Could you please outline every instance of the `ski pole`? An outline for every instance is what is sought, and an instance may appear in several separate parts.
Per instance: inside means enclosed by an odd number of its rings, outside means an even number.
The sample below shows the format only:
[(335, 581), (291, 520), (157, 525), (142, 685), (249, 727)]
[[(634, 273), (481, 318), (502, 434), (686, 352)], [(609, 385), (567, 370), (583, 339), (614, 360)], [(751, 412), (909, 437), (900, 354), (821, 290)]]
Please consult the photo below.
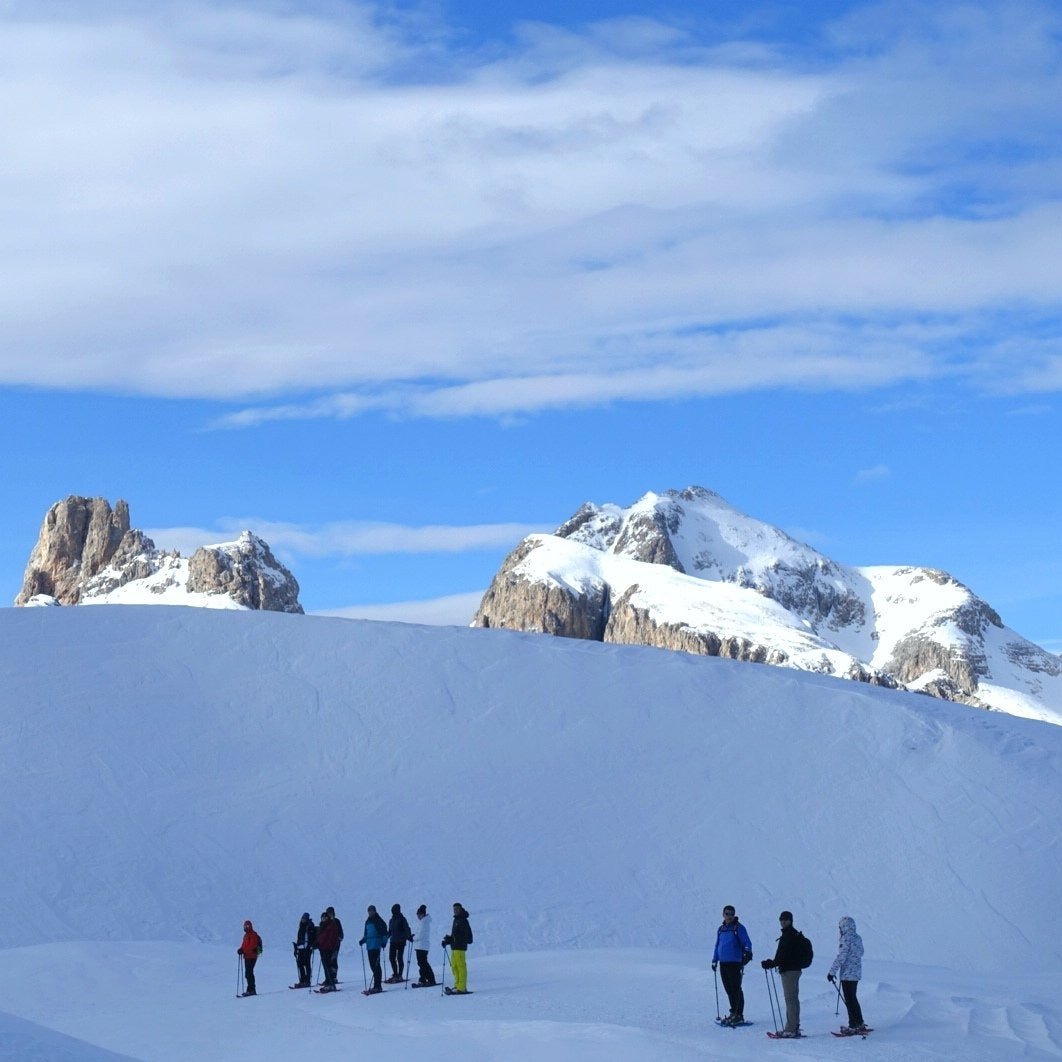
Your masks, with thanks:
[(713, 964), (713, 976), (715, 984), (716, 1017), (717, 1022), (721, 1020), (719, 1001), (719, 993), (718, 974), (715, 964)]
[(772, 994), (771, 970), (764, 968), (765, 978), (767, 983), (768, 995), (772, 1013), (772, 1022), (776, 1033), (779, 1031), (778, 1018), (775, 1005), (775, 994)]
[(242, 953), (238, 953), (237, 961), (236, 984), (236, 998), (240, 998), (240, 984), (243, 961)]
[(835, 989), (837, 993), (837, 1003), (835, 1009), (835, 1016), (839, 1016), (839, 1009), (842, 997), (840, 988), (836, 979), (834, 979), (832, 983), (834, 984)]
[(411, 968), (413, 948), (413, 941), (412, 938), (408, 941), (407, 948), (407, 952), (405, 976), (405, 990), (408, 990), (411, 979)]
[(365, 961), (365, 945), (361, 944), (361, 959), (363, 971), (363, 987), (366, 991), (368, 988), (368, 982)]
[(443, 944), (444, 958), (444, 962), (442, 970), (441, 987), (441, 994), (445, 994), (446, 969), (449, 963), (447, 945)]

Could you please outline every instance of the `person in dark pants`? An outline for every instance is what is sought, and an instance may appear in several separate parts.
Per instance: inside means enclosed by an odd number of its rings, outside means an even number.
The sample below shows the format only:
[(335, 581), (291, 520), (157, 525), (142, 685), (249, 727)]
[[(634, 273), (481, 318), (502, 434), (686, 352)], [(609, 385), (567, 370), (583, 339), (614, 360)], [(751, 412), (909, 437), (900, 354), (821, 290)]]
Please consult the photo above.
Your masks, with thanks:
[(391, 908), (391, 918), (388, 926), (389, 940), (389, 963), (393, 974), (388, 978), (387, 983), (401, 983), (403, 979), (407, 943), (412, 939), (412, 932), (406, 917), (402, 914), (400, 905), (396, 903)]
[(344, 932), (342, 922), (336, 915), (334, 907), (330, 906), (326, 909), (331, 919), (333, 920), (337, 929), (338, 939), (335, 949), (334, 961), (334, 969), (337, 982), (338, 978), (339, 955), (344, 937)]
[(423, 986), (434, 986), (437, 982), (428, 958), (430, 948), (432, 920), (423, 903), (417, 910), (418, 923), (414, 939), (416, 957), (418, 965), (419, 976), (418, 985)]
[(848, 1014), (848, 1025), (841, 1029), (841, 1033), (858, 1034), (864, 1031), (866, 1027), (857, 995), (858, 984), (862, 974), (863, 942), (857, 931), (854, 919), (845, 915), (839, 922), (839, 931), (840, 937), (838, 953), (827, 975), (828, 982), (835, 983), (835, 976), (839, 976), (844, 1000)]
[(753, 956), (751, 941), (746, 929), (740, 922), (732, 905), (726, 905), (723, 910), (723, 920), (717, 931), (717, 937), (712, 960), (712, 971), (718, 969), (730, 1006), (729, 1014), (721, 1020), (723, 1024), (734, 1025), (744, 1022), (744, 998), (742, 986), (743, 970)]
[(263, 949), (261, 937), (255, 932), (251, 921), (247, 920), (243, 923), (244, 934), (242, 942), (236, 951), (243, 959), (246, 988), (243, 997), (256, 995), (256, 984), (254, 970), (257, 960)]
[(373, 978), (371, 987), (366, 990), (373, 993), (382, 992), (382, 971), (380, 959), (380, 952), (387, 942), (388, 936), (388, 929), (387, 925), (377, 912), (376, 906), (370, 905), (367, 909), (367, 918), (365, 923), (364, 934), (359, 943), (366, 947)]
[(312, 976), (312, 956), (313, 950), (316, 945), (317, 929), (308, 912), (303, 912), (297, 931), (297, 939), (292, 943), (297, 966), (298, 976), (297, 986), (302, 987), (307, 987), (311, 984)]
[(336, 991), (338, 976), (338, 967), (337, 954), (340, 941), (339, 928), (336, 921), (327, 910), (321, 914), (320, 924), (317, 930), (317, 947), (320, 955), (322, 971), (324, 982), (319, 991), (328, 992)]
[(781, 978), (786, 1008), (786, 1019), (784, 1029), (777, 1035), (782, 1038), (796, 1038), (800, 1036), (800, 1018), (799, 981), (804, 965), (804, 951), (800, 933), (793, 926), (793, 917), (790, 911), (783, 911), (779, 917), (781, 931), (774, 960), (764, 960), (761, 965), (765, 969), (776, 968)]

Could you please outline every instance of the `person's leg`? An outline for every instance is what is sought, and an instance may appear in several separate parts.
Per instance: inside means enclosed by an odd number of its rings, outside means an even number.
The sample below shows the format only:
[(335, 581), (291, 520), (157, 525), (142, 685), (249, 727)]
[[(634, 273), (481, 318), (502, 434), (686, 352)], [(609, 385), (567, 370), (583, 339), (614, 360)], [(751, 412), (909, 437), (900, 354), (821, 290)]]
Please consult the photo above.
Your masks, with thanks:
[(256, 985), (254, 972), (254, 968), (257, 960), (257, 956), (253, 956), (249, 958), (245, 957), (244, 965), (245, 967), (246, 989), (247, 993), (252, 994), (256, 994)]
[(785, 1031), (795, 1034), (799, 1032), (800, 1020), (799, 985), (801, 970), (781, 972), (780, 977), (782, 982), (786, 1009), (786, 1018)]
[(373, 975), (372, 988), (375, 990), (380, 990), (382, 986), (382, 969), (380, 955), (380, 949), (369, 949), (368, 952), (370, 967)]
[(311, 979), (311, 964), (312, 950), (308, 948), (298, 949), (296, 957), (298, 976), (298, 983), (303, 984), (309, 984)]
[(741, 965), (737, 963), (723, 962), (719, 966), (722, 983), (730, 1006), (730, 1017), (742, 1017), (744, 1000), (742, 986)]
[(844, 999), (848, 1014), (848, 1023), (850, 1028), (857, 1028), (863, 1025), (864, 1021), (857, 995), (858, 981), (841, 980), (841, 985)]
[(467, 974), (466, 951), (458, 949), (451, 949), (452, 961), (452, 967), (454, 975), (454, 990), (458, 992), (463, 992), (467, 990)]

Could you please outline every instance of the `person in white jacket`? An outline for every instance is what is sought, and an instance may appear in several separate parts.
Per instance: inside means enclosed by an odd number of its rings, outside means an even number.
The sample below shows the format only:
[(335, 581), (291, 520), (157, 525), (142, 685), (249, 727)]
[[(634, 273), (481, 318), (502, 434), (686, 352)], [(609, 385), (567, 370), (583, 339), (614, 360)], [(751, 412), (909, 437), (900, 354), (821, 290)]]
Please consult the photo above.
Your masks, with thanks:
[(437, 984), (433, 970), (428, 959), (431, 941), (432, 921), (425, 905), (421, 904), (416, 913), (418, 922), (414, 930), (414, 946), (419, 972), (418, 987), (433, 986)]
[(827, 975), (827, 980), (835, 984), (835, 978), (839, 975), (843, 996), (848, 1014), (848, 1026), (840, 1031), (855, 1033), (862, 1031), (865, 1025), (857, 994), (858, 983), (862, 975), (862, 959), (864, 952), (863, 942), (856, 930), (856, 924), (853, 918), (844, 915), (839, 922), (839, 931), (840, 937), (838, 953)]

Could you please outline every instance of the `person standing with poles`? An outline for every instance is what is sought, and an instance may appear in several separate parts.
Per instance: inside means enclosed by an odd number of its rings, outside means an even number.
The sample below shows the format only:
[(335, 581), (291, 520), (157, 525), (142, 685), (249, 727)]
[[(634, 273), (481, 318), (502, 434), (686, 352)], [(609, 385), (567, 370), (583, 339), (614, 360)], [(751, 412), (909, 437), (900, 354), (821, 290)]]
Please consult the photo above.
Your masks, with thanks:
[(359, 943), (365, 946), (368, 954), (369, 962), (373, 977), (372, 985), (364, 990), (364, 994), (368, 995), (382, 992), (382, 972), (380, 954), (388, 939), (388, 930), (387, 925), (379, 915), (374, 905), (369, 905), (367, 909), (367, 917), (364, 928), (364, 934)]
[(243, 925), (244, 935), (241, 943), (236, 952), (242, 959), (246, 984), (246, 990), (242, 993), (242, 997), (256, 996), (256, 984), (254, 970), (257, 960), (263, 949), (262, 939), (254, 929), (251, 920), (246, 920)]
[(839, 948), (838, 953), (827, 975), (827, 980), (836, 985), (836, 976), (840, 979), (841, 990), (848, 1015), (848, 1025), (841, 1028), (841, 1035), (865, 1035), (869, 1030), (865, 1023), (857, 995), (858, 984), (862, 974), (862, 959), (864, 952), (863, 942), (857, 931), (854, 919), (845, 915), (839, 922)]
[(294, 955), (296, 961), (298, 977), (297, 983), (289, 987), (296, 988), (310, 987), (312, 983), (312, 953), (316, 945), (317, 929), (308, 912), (304, 912), (301, 917), (293, 947)]
[(317, 929), (316, 941), (321, 963), (321, 970), (323, 977), (323, 983), (316, 991), (322, 993), (337, 991), (338, 971), (337, 953), (340, 940), (338, 922), (326, 911), (321, 914), (320, 924)]
[(813, 959), (812, 943), (793, 927), (792, 912), (784, 911), (779, 916), (781, 931), (774, 959), (764, 960), (761, 964), (765, 970), (777, 969), (782, 982), (786, 1011), (785, 1026), (780, 1032), (767, 1034), (776, 1038), (797, 1038), (801, 1037), (800, 1026), (799, 982), (802, 971), (810, 965)]
[(419, 974), (419, 979), (412, 987), (429, 987), (437, 984), (434, 972), (429, 962), (428, 955), (430, 949), (432, 920), (427, 911), (426, 905), (422, 904), (416, 911), (418, 923), (414, 939), (416, 956)]
[(745, 1024), (742, 982), (744, 968), (753, 957), (751, 941), (748, 933), (737, 917), (735, 909), (731, 904), (723, 908), (723, 920), (717, 931), (717, 937), (712, 960), (713, 974), (718, 969), (729, 1003), (730, 1010), (726, 1017), (717, 1019), (721, 1025), (734, 1026)]
[(451, 949), (450, 960), (454, 978), (454, 988), (443, 988), (446, 995), (469, 994), (467, 988), (467, 973), (466, 952), (469, 945), (473, 943), (473, 936), (469, 921), (469, 914), (460, 903), (456, 902), (452, 905), (454, 914), (451, 932), (442, 941), (443, 946)]
[(396, 903), (391, 908), (391, 918), (388, 926), (389, 944), (389, 962), (392, 972), (391, 976), (386, 981), (390, 984), (401, 983), (404, 979), (404, 968), (406, 947), (413, 935), (406, 917), (402, 914), (400, 905)]

